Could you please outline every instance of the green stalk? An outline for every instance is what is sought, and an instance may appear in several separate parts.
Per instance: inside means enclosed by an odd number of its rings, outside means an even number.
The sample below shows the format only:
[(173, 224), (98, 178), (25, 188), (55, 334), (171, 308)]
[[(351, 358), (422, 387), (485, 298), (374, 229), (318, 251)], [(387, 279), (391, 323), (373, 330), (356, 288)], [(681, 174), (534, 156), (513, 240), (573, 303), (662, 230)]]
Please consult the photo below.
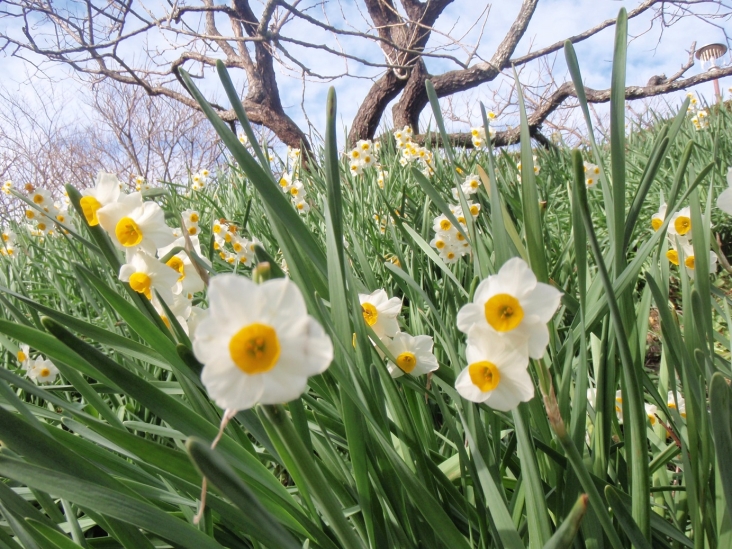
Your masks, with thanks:
[(617, 346), (620, 356), (628, 399), (628, 417), (625, 423), (627, 432), (629, 427), (630, 433), (625, 432), (631, 471), (632, 516), (646, 539), (650, 539), (650, 479), (646, 446), (646, 415), (643, 403), (640, 381), (635, 370), (622, 318), (613, 285), (603, 259), (602, 251), (598, 242), (587, 201), (587, 192), (584, 182), (584, 172), (581, 154), (576, 149), (573, 153), (575, 177), (582, 215), (589, 242), (596, 260), (599, 275), (606, 293), (610, 316), (614, 326)]

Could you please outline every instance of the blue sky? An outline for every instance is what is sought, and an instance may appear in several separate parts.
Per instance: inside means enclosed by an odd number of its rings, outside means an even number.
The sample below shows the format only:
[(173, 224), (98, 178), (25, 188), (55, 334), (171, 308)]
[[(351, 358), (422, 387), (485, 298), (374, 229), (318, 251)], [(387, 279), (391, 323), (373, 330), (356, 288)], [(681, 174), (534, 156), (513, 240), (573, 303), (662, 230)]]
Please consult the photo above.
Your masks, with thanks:
[[(698, 19), (688, 18), (662, 30), (649, 13), (631, 20), (627, 83), (642, 85), (653, 75), (664, 73), (671, 76), (687, 60), (689, 47), (695, 39), (699, 45), (723, 39), (722, 32)], [(347, 127), (372, 83), (368, 78), (377, 78), (381, 70), (349, 63), (348, 67), (353, 76), (341, 78), (329, 83), (306, 82), (304, 89), (300, 78), (283, 69), (278, 78), (282, 100), (287, 112), (303, 127), (307, 123), (301, 108), (302, 99), (310, 119), (318, 129), (323, 129), (325, 96), (330, 85), (335, 86), (339, 99), (339, 118), (343, 129)], [(516, 52), (520, 55), (580, 32), (616, 15), (624, 5), (630, 12), (640, 0), (613, 1), (609, 0), (541, 0), (529, 27)], [(519, 0), (506, 0), (494, 4), (487, 13), (485, 31), (479, 39), (485, 3), (463, 0), (455, 0), (438, 21), (438, 28), (462, 36), (464, 44), (477, 45), (477, 53), (488, 59), (514, 19), (520, 5)], [(26, 93), (29, 86), (39, 86), (72, 99), (67, 112), (72, 116), (81, 116), (84, 87), (70, 77), (68, 69), (60, 67), (44, 67), (55, 81), (51, 84), (17, 59), (0, 58), (4, 71), (11, 76), (0, 85), (10, 90)], [(586, 85), (595, 88), (609, 87), (614, 28), (610, 28), (575, 46)], [(477, 101), (482, 100), (492, 109), (492, 95), (504, 78), (453, 98), (464, 120), (450, 123), (453, 130), (465, 130), (468, 122), (478, 123)], [(378, 46), (341, 37), (337, 45), (326, 35), (310, 26), (293, 26), (288, 32), (294, 36), (302, 35), (311, 40), (323, 40), (335, 47), (339, 45), (374, 60), (383, 61)], [(363, 26), (364, 20), (356, 2), (343, 0), (341, 4), (331, 3), (317, 15), (343, 28)], [(336, 74), (345, 69), (345, 63), (314, 50), (288, 46), (293, 53), (316, 71), (326, 74)], [(562, 52), (553, 59), (556, 82), (561, 83), (567, 78)], [(522, 84), (531, 85), (539, 75), (536, 65), (530, 65), (521, 73)], [(214, 76), (201, 85), (208, 95), (222, 96), (218, 83)], [(427, 67), (434, 72), (457, 67), (443, 61), (430, 60)], [(708, 82), (695, 91), (711, 100), (712, 84)], [(162, 36), (152, 37), (149, 44), (163, 48), (167, 45)], [(129, 46), (130, 55), (139, 56), (135, 51), (141, 42)], [(697, 64), (687, 74), (697, 74), (700, 69)], [(147, 6), (154, 6), (158, 0), (145, 0)], [(732, 81), (722, 81), (723, 90), (731, 85)], [(465, 54), (459, 50), (451, 53), (463, 58)], [(430, 44), (440, 43), (439, 35)], [(670, 102), (680, 102), (678, 95)], [(422, 119), (427, 120), (429, 113), (425, 112)], [(6, 29), (17, 32), (21, 29)]]

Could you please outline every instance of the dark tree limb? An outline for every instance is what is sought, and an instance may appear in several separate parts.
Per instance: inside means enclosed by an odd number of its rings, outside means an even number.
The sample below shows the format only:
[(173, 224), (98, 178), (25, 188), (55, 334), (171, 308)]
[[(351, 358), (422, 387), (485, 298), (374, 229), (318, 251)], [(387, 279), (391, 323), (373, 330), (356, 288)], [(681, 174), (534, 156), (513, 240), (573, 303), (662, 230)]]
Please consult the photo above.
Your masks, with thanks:
[[(660, 85), (632, 86), (626, 87), (626, 100), (635, 100), (658, 96), (681, 90), (716, 79), (732, 75), (732, 66), (719, 69), (715, 69), (684, 79), (669, 80)], [(577, 98), (575, 87), (570, 81), (563, 84), (528, 117), (528, 123), (531, 136), (544, 147), (552, 145), (541, 132), (542, 125), (547, 118), (569, 98)], [(502, 147), (520, 143), (520, 126), (509, 130), (497, 132), (492, 141), (493, 147)], [(599, 90), (584, 88), (588, 103), (605, 103), (610, 101), (611, 89)], [(458, 147), (473, 148), (471, 133), (460, 132), (447, 135), (452, 145)], [(424, 134), (413, 136), (414, 142), (423, 146), (427, 141), (434, 146), (442, 146), (438, 135), (431, 133), (428, 140)]]

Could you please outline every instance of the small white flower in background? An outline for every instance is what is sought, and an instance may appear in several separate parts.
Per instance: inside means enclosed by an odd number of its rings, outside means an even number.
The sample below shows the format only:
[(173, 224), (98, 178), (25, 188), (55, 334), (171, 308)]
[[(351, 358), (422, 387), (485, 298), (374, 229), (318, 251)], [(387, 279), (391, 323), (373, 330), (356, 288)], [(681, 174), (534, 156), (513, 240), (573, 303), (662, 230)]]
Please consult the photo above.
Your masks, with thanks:
[(289, 189), (289, 193), (292, 198), (298, 200), (303, 199), (307, 194), (304, 186), (302, 182), (298, 180), (294, 182)]
[(174, 240), (171, 228), (166, 225), (163, 211), (156, 202), (143, 201), (142, 195), (136, 192), (122, 197), (119, 201), (107, 205), (97, 210), (97, 216), (99, 223), (109, 234), (116, 246), (121, 249), (126, 249), (139, 247), (151, 255), (155, 254), (157, 249), (168, 245)]
[(210, 175), (210, 171), (207, 169), (202, 169), (200, 172), (200, 176), (201, 174), (202, 178), (207, 179)]
[(3, 229), (0, 233), (0, 238), (5, 245), (14, 243), (16, 238), (16, 234), (12, 230), (8, 228), (9, 229)]
[(248, 138), (244, 132), (239, 132), (238, 134), (238, 138), (240, 142), (244, 145), (247, 145), (248, 143)]
[(39, 384), (49, 384), (55, 381), (59, 373), (58, 369), (52, 361), (47, 359), (37, 358), (28, 365), (27, 373), (29, 378)]
[(685, 418), (686, 416), (685, 400), (681, 394), (677, 395), (675, 400), (673, 391), (669, 391), (667, 398), (667, 404), (668, 408), (677, 409), (680, 415)]
[(658, 410), (656, 405), (645, 403), (644, 405), (646, 413), (651, 424), (651, 425), (655, 425), (658, 420), (656, 416)]
[(599, 183), (600, 168), (596, 165), (588, 162), (584, 162), (585, 183), (587, 188), (596, 188)]
[(287, 155), (291, 160), (296, 161), (300, 158), (301, 153), (300, 149), (296, 148), (292, 148), (288, 146), (287, 149)]
[(361, 175), (363, 172), (363, 165), (361, 161), (353, 161), (353, 159), (350, 163), (349, 168), (350, 171), (353, 176)]
[(200, 215), (196, 210), (188, 209), (181, 212), (181, 216), (184, 228), (188, 234), (192, 236), (196, 235), (200, 233), (199, 223), (200, 219)]
[(278, 183), (280, 188), (285, 192), (289, 192), (290, 188), (292, 185), (292, 176), (285, 171), (280, 178)]
[(182, 287), (179, 281), (179, 272), (150, 255), (140, 250), (127, 254), (126, 263), (121, 266), (118, 279), (129, 284), (132, 289), (152, 300), (153, 291), (157, 291), (167, 303), (172, 303), (174, 294), (180, 294)]
[(28, 197), (34, 204), (40, 208), (50, 207), (53, 203), (53, 200), (49, 191), (45, 189), (39, 188), (29, 193)]
[(372, 146), (373, 146), (372, 142), (369, 140), (359, 140), (354, 148), (359, 150), (363, 152), (368, 152), (372, 150)]
[(379, 187), (379, 188), (384, 189), (385, 179), (388, 175), (389, 172), (380, 168), (378, 168), (377, 177), (377, 183)]
[(471, 174), (466, 177), (465, 182), (461, 185), (464, 195), (471, 195), (477, 193), (480, 186), (480, 181), (477, 175)]
[(397, 317), (401, 310), (402, 303), (400, 299), (396, 297), (389, 299), (385, 290), (379, 289), (370, 294), (359, 294), (359, 300), (362, 308), (362, 312), (364, 320), (373, 330), (380, 339), (385, 336), (394, 337), (399, 331), (399, 327)]
[(727, 180), (728, 188), (723, 191), (718, 197), (717, 202), (717, 207), (729, 215), (732, 215), (732, 167), (728, 167)]
[(400, 377), (406, 373), (417, 376), (439, 369), (439, 365), (432, 351), (433, 347), (433, 338), (425, 335), (412, 336), (406, 333), (401, 332), (396, 334), (391, 341), (385, 339), (384, 343), (395, 359), (396, 363), (388, 361), (387, 365), (390, 375), (394, 378)]
[[(687, 273), (690, 278), (695, 278), (695, 258), (693, 248), (693, 246), (684, 246), (685, 255), (684, 259), (684, 263)], [(716, 273), (718, 258), (716, 253), (712, 251), (709, 251), (709, 273), (712, 274)]]
[(142, 176), (136, 176), (134, 180), (135, 182), (135, 191), (144, 191), (152, 189), (152, 185)]
[(622, 405), (623, 400), (622, 399), (622, 391), (617, 389), (615, 397), (615, 409), (619, 424), (623, 424), (624, 420)]
[[(192, 294), (203, 290), (205, 286), (198, 272), (194, 266), (190, 257), (184, 250), (169, 259), (166, 264), (169, 268), (178, 273), (178, 277), (177, 282), (181, 283), (181, 294), (192, 297)], [(180, 237), (168, 246), (158, 250), (159, 257), (165, 257), (174, 247), (181, 247), (185, 248), (185, 237)], [(202, 254), (198, 235), (189, 237), (194, 250), (198, 256), (206, 265), (210, 266), (210, 261)]]
[(457, 328), (467, 334), (475, 324), (485, 326), (502, 335), (518, 336), (524, 342), (529, 356), (536, 359), (542, 358), (549, 340), (549, 333), (547, 325), (559, 306), (562, 293), (548, 284), (540, 283), (525, 261), (519, 258), (512, 258), (504, 264), (498, 273), (482, 281), (477, 288), (472, 302), (463, 306), (457, 314)]
[(659, 208), (658, 212), (652, 215), (651, 224), (654, 231), (658, 231), (662, 225), (665, 219), (667, 207), (667, 203), (662, 203)]
[(13, 187), (13, 182), (10, 180), (8, 180), (3, 183), (2, 187), (2, 191), (6, 194), (10, 194), (10, 192)]
[[(188, 328), (187, 320), (190, 316), (192, 308), (191, 305), (191, 299), (182, 294), (174, 295), (171, 301), (166, 298), (165, 303), (185, 333)], [(157, 296), (153, 295), (151, 302), (153, 306), (168, 329), (172, 329), (172, 325), (163, 306)]]
[(120, 190), (120, 181), (114, 173), (99, 172), (94, 183), (94, 188), (81, 191), (81, 197), (79, 204), (86, 220), (87, 224), (92, 227), (99, 225), (99, 220), (96, 215), (100, 208), (118, 201), (119, 200)]
[(300, 214), (306, 214), (310, 211), (310, 207), (308, 203), (304, 200), (299, 200), (294, 203), (295, 207)]
[(21, 344), (17, 353), (16, 358), (23, 368), (27, 370), (29, 365), (31, 362), (30, 352), (29, 345), (25, 344)]
[(514, 345), (510, 339), (501, 336), (484, 326), (478, 325), (472, 327), (468, 335), (468, 345), (466, 351), (468, 365), (458, 376), (455, 383), (455, 388), (462, 397), (473, 402), (486, 404), (492, 408), (502, 411), (512, 410), (522, 402), (528, 402), (534, 395), (534, 387), (528, 369), (528, 357), (521, 351), (521, 347)]
[(691, 238), (692, 227), (690, 213), (690, 207), (685, 207), (672, 216), (668, 229), (668, 235), (677, 235), (687, 239)]
[(298, 398), (307, 390), (307, 378), (324, 372), (333, 360), (333, 346), (331, 340), (317, 321), (308, 315), (303, 297), (296, 285), (288, 279), (273, 279), (258, 285), (245, 278), (229, 274), (223, 274), (212, 278), (208, 289), (209, 311), (196, 327), (193, 348), (197, 359), (204, 364), (201, 379), (210, 396), (221, 408), (234, 411), (248, 409), (258, 404), (282, 404)]

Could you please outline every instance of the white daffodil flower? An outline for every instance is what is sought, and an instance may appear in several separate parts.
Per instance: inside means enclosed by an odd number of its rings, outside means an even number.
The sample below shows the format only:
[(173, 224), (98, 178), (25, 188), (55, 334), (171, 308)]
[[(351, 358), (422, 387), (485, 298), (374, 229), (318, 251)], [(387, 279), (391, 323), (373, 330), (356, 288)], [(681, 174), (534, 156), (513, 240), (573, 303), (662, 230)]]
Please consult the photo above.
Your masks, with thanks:
[(400, 377), (406, 373), (417, 376), (439, 369), (439, 365), (432, 351), (434, 343), (432, 337), (424, 335), (412, 336), (403, 332), (396, 334), (391, 341), (385, 341), (386, 346), (395, 358), (396, 362), (387, 361), (387, 367), (390, 374), (394, 379)]
[(203, 309), (197, 306), (191, 306), (189, 315), (186, 322), (187, 328), (187, 332), (190, 338), (194, 338), (197, 328), (201, 321), (205, 318), (208, 313), (208, 309)]
[(310, 211), (310, 207), (308, 203), (304, 200), (297, 200), (294, 204), (295, 207), (299, 214), (305, 214), (309, 212)]
[(27, 372), (28, 377), (39, 384), (49, 384), (54, 382), (59, 374), (59, 370), (51, 360), (39, 358), (30, 363)]
[(483, 403), (497, 410), (508, 411), (517, 407), (519, 403), (529, 401), (534, 395), (534, 387), (528, 369), (528, 357), (522, 350), (520, 345), (516, 345), (512, 337), (502, 337), (485, 326), (477, 325), (472, 327), (468, 335), (468, 345), (466, 351), (468, 365), (458, 376), (455, 383), (455, 388), (462, 397), (472, 402)]
[(681, 394), (678, 394), (675, 399), (673, 391), (669, 391), (667, 398), (667, 407), (670, 409), (677, 409), (680, 415), (685, 418), (686, 416), (685, 400)]
[(191, 209), (187, 209), (180, 213), (183, 224), (183, 227), (191, 236), (198, 235), (200, 232), (199, 226), (200, 216), (199, 212)]
[(306, 191), (302, 182), (298, 180), (293, 182), (288, 191), (292, 198), (296, 200), (302, 200), (306, 195)]
[(0, 240), (5, 244), (11, 244), (15, 242), (16, 238), (16, 234), (10, 229), (3, 229), (0, 233)]
[[(178, 294), (169, 299), (165, 298), (165, 303), (185, 333), (188, 328), (187, 321), (190, 316), (192, 310), (191, 299), (182, 294)], [(172, 328), (171, 322), (166, 311), (157, 296), (153, 295), (151, 302), (153, 306), (168, 329)]]
[(136, 251), (127, 255), (126, 263), (121, 266), (118, 279), (129, 284), (132, 289), (151, 300), (153, 296), (153, 290), (158, 292), (167, 303), (172, 303), (173, 295), (180, 294), (182, 286), (179, 282), (179, 273), (169, 266), (161, 262), (153, 256), (141, 251)]
[(40, 188), (33, 191), (34, 192), (29, 193), (28, 197), (34, 204), (40, 208), (45, 208), (50, 206), (53, 204), (53, 200), (49, 191), (45, 189)]
[(289, 192), (290, 188), (292, 185), (292, 176), (286, 172), (281, 175), (278, 185), (285, 192)]
[(690, 207), (685, 207), (673, 215), (668, 227), (668, 235), (677, 235), (688, 239), (692, 237), (692, 229)]
[(394, 337), (399, 331), (399, 327), (397, 317), (401, 310), (402, 303), (400, 299), (396, 297), (389, 299), (385, 290), (379, 289), (370, 294), (359, 294), (359, 300), (362, 308), (362, 312), (364, 320), (374, 331), (379, 339), (385, 336)]
[(667, 203), (662, 203), (659, 208), (658, 212), (652, 215), (651, 224), (654, 231), (658, 231), (662, 225), (665, 219), (667, 207)]
[(473, 301), (462, 307), (457, 316), (457, 328), (467, 334), (474, 324), (486, 326), (499, 334), (508, 335), (517, 335), (526, 342), (526, 349), (530, 358), (541, 358), (550, 339), (547, 324), (558, 308), (562, 293), (550, 285), (537, 282), (536, 277), (524, 260), (517, 258), (512, 258), (504, 264), (498, 273), (481, 282), (476, 290)]
[(644, 403), (645, 411), (652, 426), (655, 425), (658, 420), (657, 415), (658, 410), (657, 406), (649, 403)]
[[(192, 294), (203, 290), (205, 286), (203, 281), (200, 275), (194, 266), (190, 256), (184, 251), (180, 251), (166, 262), (167, 266), (178, 273), (178, 277), (177, 282), (180, 283), (182, 294), (188, 297), (192, 297)], [(158, 255), (162, 257), (166, 256), (173, 248), (178, 247), (186, 248), (185, 237), (180, 237), (168, 246), (162, 248), (158, 250)], [(202, 253), (198, 236), (189, 236), (190, 240), (194, 250), (198, 256), (206, 265), (210, 266), (210, 262)]]
[(723, 191), (718, 197), (717, 202), (717, 207), (729, 215), (732, 215), (732, 167), (728, 168), (727, 178), (728, 188)]
[(95, 226), (99, 224), (97, 214), (98, 210), (104, 206), (118, 201), (120, 194), (120, 183), (115, 174), (100, 171), (97, 175), (94, 188), (83, 190), (81, 194), (80, 205), (88, 225)]
[(248, 279), (231, 274), (223, 274), (212, 278), (208, 292), (209, 306), (208, 313), (196, 327), (193, 345), (195, 355), (204, 365), (201, 379), (212, 399), (222, 408), (229, 410), (242, 410), (251, 408), (257, 404), (281, 404), (298, 398), (306, 391), (308, 377), (324, 372), (333, 360), (333, 346), (330, 338), (316, 320), (307, 314), (304, 298), (296, 285), (286, 278), (270, 280), (258, 285)]
[(477, 175), (472, 174), (467, 176), (461, 187), (465, 195), (471, 195), (478, 192), (478, 190), (480, 187), (480, 181)]
[(17, 353), (16, 358), (23, 368), (27, 370), (32, 361), (30, 357), (30, 352), (29, 345), (25, 344), (21, 344)]
[[(687, 273), (690, 278), (695, 278), (695, 259), (693, 247), (687, 244), (684, 248), (685, 255), (684, 258), (684, 263)], [(712, 251), (709, 251), (709, 273), (712, 274), (716, 273), (717, 267), (718, 257), (716, 253)]]
[(119, 201), (105, 205), (96, 212), (99, 223), (109, 234), (116, 246), (121, 249), (140, 248), (149, 254), (154, 255), (157, 249), (169, 245), (174, 239), (171, 228), (166, 225), (163, 211), (157, 203), (148, 201), (144, 202), (141, 193), (137, 192), (122, 197)]

